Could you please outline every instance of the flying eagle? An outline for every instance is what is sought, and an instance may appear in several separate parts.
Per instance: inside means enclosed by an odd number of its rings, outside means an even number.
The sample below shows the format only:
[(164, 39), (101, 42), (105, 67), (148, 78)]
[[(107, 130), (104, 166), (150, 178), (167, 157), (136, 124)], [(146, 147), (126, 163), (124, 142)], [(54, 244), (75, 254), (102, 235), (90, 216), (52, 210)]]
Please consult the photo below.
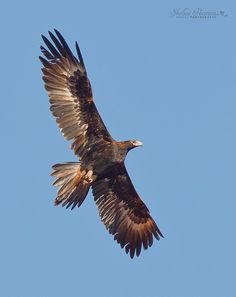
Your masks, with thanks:
[(93, 99), (92, 90), (83, 59), (77, 41), (75, 45), (78, 57), (75, 57), (60, 32), (56, 30), (54, 34), (49, 31), (50, 40), (42, 35), (43, 40), (47, 48), (40, 46), (41, 52), (45, 57), (39, 57), (43, 65), (43, 79), (49, 98), (51, 112), (56, 118), (57, 124), (66, 140), (72, 140), (71, 148), (78, 157), (79, 162), (71, 162), (54, 165), (52, 175), (56, 179), (54, 185), (59, 187), (55, 201), (55, 205), (61, 204), (72, 209), (81, 205), (85, 199), (91, 186), (96, 204), (102, 221), (109, 232), (125, 251), (132, 259), (135, 254), (139, 256), (142, 246), (145, 250), (153, 244), (153, 236), (159, 240), (163, 236), (150, 214), (148, 209), (137, 193), (127, 172), (124, 161), (128, 152), (132, 149), (142, 145), (141, 141), (133, 140), (119, 142), (114, 140), (106, 128), (103, 121), (98, 112)]

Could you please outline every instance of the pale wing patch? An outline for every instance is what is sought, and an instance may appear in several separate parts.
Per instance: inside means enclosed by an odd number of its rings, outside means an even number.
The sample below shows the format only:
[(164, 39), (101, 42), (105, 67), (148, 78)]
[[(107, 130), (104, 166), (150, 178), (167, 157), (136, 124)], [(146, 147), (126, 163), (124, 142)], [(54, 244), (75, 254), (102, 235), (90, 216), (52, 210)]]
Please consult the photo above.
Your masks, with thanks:
[(76, 66), (69, 62), (67, 58), (61, 57), (59, 61), (54, 61), (55, 64), (51, 64), (49, 69), (45, 68), (43, 70), (44, 75), (43, 78), (45, 85), (46, 90), (48, 91), (49, 101), (51, 105), (50, 109), (52, 113), (56, 118), (56, 121), (63, 135), (67, 140), (76, 139), (76, 151), (78, 152), (81, 147), (86, 141), (86, 133), (88, 128), (88, 124), (83, 123), (83, 116), (80, 110), (80, 103), (77, 97), (71, 93), (70, 88), (69, 80), (73, 75), (78, 74), (78, 70), (81, 75), (85, 75), (85, 72), (79, 64)]
[(41, 36), (48, 49), (41, 46), (41, 51), (46, 58), (39, 57), (44, 67), (42, 70), (44, 74), (43, 79), (45, 83), (45, 87), (49, 96), (50, 108), (63, 135), (68, 140), (73, 140), (71, 147), (78, 156), (82, 159), (87, 150), (93, 145), (101, 140), (113, 141), (103, 122), (99, 114), (93, 101), (92, 89), (88, 78), (82, 56), (77, 42), (76, 47), (78, 58), (74, 56), (66, 42), (60, 33), (55, 29), (56, 36), (49, 31), (52, 42), (44, 36)]

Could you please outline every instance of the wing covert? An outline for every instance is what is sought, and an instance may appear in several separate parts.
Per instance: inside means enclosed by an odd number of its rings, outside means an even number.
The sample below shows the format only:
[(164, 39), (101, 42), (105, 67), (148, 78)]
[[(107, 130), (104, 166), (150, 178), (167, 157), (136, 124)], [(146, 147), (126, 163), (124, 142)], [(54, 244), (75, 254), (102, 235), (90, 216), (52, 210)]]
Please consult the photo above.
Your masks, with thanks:
[(148, 209), (137, 193), (123, 164), (116, 167), (111, 174), (96, 181), (92, 185), (94, 198), (98, 208), (101, 219), (105, 225), (107, 230), (113, 235), (115, 240), (119, 243), (122, 248), (125, 248), (126, 253), (129, 253), (131, 258), (133, 258), (135, 253), (139, 256), (142, 246), (145, 250), (153, 244), (153, 236), (159, 240), (163, 236), (156, 224), (150, 215)]
[(55, 30), (56, 36), (53, 33), (49, 32), (52, 42), (44, 36), (42, 36), (44, 42), (48, 49), (41, 45), (41, 50), (45, 58), (39, 57), (44, 67), (42, 69), (45, 85), (49, 98), (51, 112), (56, 117), (56, 121), (65, 139), (69, 140), (73, 140), (72, 148), (77, 155), (82, 158), (84, 152), (88, 150), (90, 146), (105, 141), (111, 141), (112, 139), (101, 118), (94, 103), (93, 98), (92, 89), (87, 74), (82, 56), (76, 41), (76, 48), (78, 59), (74, 56), (66, 42), (59, 31)]

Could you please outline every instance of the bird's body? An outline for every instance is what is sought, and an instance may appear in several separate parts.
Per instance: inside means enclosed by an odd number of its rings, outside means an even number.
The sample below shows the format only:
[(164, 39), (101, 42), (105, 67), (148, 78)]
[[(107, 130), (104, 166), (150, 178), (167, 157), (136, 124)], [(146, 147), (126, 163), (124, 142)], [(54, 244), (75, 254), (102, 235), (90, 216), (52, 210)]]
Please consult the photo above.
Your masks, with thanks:
[(122, 142), (110, 141), (108, 141), (103, 144), (100, 149), (97, 149), (96, 143), (89, 151), (85, 152), (83, 159), (81, 162), (82, 167), (86, 170), (92, 170), (96, 176), (100, 177), (99, 176), (114, 166), (120, 163), (124, 162), (127, 152), (126, 147), (124, 146)]
[(153, 244), (153, 234), (158, 240), (162, 234), (151, 217), (147, 208), (138, 195), (130, 179), (125, 167), (124, 161), (129, 150), (142, 145), (140, 141), (115, 141), (107, 130), (98, 112), (93, 100), (92, 89), (87, 74), (81, 53), (76, 42), (76, 47), (78, 58), (74, 56), (61, 34), (55, 29), (56, 36), (50, 32), (49, 33), (54, 45), (46, 38), (42, 36), (48, 49), (41, 46), (41, 50), (46, 58), (39, 57), (44, 66), (42, 70), (44, 74), (43, 79), (49, 96), (50, 108), (64, 137), (68, 140), (73, 140), (71, 147), (79, 158), (79, 162), (71, 162), (54, 165), (52, 175), (56, 178), (54, 185), (59, 187), (55, 204), (73, 208), (82, 204), (91, 186), (102, 221), (108, 230), (132, 258), (135, 252), (139, 255), (142, 247), (146, 249)]

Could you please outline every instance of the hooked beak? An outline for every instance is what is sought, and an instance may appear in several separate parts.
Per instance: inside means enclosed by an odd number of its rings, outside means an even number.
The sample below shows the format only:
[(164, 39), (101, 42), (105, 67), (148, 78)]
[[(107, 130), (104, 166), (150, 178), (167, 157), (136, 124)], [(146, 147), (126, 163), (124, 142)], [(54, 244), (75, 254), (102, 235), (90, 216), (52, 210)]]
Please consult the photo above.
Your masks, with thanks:
[(134, 141), (133, 140), (133, 145), (137, 147), (139, 146), (143, 146), (143, 143), (140, 141), (136, 141), (138, 140)]

